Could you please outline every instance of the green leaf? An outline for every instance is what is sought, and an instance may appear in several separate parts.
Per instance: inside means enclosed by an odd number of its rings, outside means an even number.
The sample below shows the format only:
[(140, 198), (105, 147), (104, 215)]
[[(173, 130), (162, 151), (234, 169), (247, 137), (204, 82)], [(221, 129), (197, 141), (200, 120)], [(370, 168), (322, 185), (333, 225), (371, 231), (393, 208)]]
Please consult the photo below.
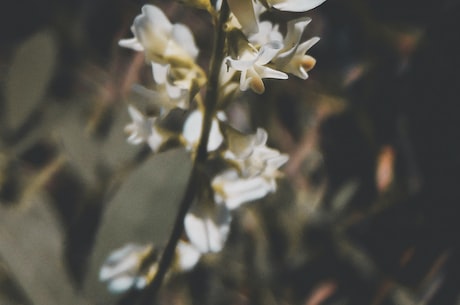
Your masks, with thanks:
[(172, 150), (157, 155), (147, 161), (128, 176), (116, 194), (106, 208), (99, 231), (92, 257), (85, 291), (91, 299), (104, 304), (109, 304), (118, 296), (110, 295), (105, 285), (99, 282), (98, 277), (99, 270), (107, 256), (114, 250), (119, 248), (128, 243), (137, 243), (144, 244), (152, 242), (156, 245), (164, 246), (171, 232), (176, 213), (186, 185), (191, 168), (190, 157), (182, 150)]
[(25, 205), (15, 208), (6, 208), (0, 204), (0, 255), (7, 266), (9, 272), (25, 293), (27, 298), (34, 304), (61, 305), (65, 304), (72, 305), (89, 304), (77, 295), (65, 269), (62, 256), (64, 244), (61, 230), (47, 202), (42, 198), (37, 196)]
[(39, 110), (38, 105), (45, 94), (50, 81), (52, 78), (56, 65), (57, 51), (57, 47), (55, 38), (50, 31), (42, 31), (29, 38), (18, 49), (12, 60), (8, 73), (5, 90), (6, 103), (5, 107), (7, 124), (9, 128), (15, 129), (21, 126), (34, 111)]

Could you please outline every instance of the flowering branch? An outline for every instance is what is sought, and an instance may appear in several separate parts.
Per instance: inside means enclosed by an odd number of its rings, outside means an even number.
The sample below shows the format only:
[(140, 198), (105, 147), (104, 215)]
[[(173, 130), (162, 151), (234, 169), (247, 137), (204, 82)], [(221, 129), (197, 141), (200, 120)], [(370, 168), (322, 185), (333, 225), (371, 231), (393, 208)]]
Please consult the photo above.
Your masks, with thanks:
[[(225, 37), (225, 32), (224, 27), (229, 15), (229, 10), (226, 1), (223, 1), (219, 16), (214, 18), (214, 22), (216, 23), (212, 56), (209, 71), (210, 76), (208, 81), (206, 95), (204, 101), (204, 114), (200, 138), (196, 155), (193, 164), (192, 170), (188, 179), (188, 183), (178, 210), (171, 235), (159, 262), (157, 272), (152, 282), (144, 291), (140, 304), (147, 304), (154, 299), (175, 256), (177, 245), (183, 233), (184, 227), (184, 219), (192, 204), (196, 196), (199, 189), (199, 182), (202, 175), (200, 169), (207, 158), (207, 148), (209, 136), (211, 130), (212, 120), (216, 110), (218, 95), (219, 74), (221, 65), (224, 57)], [(132, 303), (131, 294), (129, 298)]]
[[(214, 32), (212, 55), (207, 76), (196, 62), (199, 51), (195, 44), (193, 35), (187, 26), (179, 23), (172, 24), (162, 10), (153, 5), (144, 5), (141, 14), (136, 17), (132, 26), (133, 38), (120, 40), (120, 45), (138, 51), (143, 51), (146, 59), (151, 64), (155, 86), (153, 90), (136, 85), (137, 91), (150, 99), (158, 110), (159, 116), (145, 116), (132, 105), (128, 109), (133, 121), (125, 129), (130, 135), (127, 141), (133, 144), (147, 143), (155, 154), (165, 149), (167, 143), (180, 143), (191, 152), (193, 164), (185, 191), (177, 213), (171, 235), (163, 251), (151, 245), (128, 245), (111, 254), (100, 271), (100, 280), (108, 282), (109, 289), (115, 292), (131, 291), (118, 304), (149, 304), (156, 296), (165, 278), (173, 272), (190, 270), (205, 253), (218, 252), (224, 247), (229, 233), (233, 210), (245, 203), (259, 199), (277, 190), (276, 180), (281, 174), (278, 169), (288, 160), (288, 156), (266, 146), (268, 136), (266, 131), (260, 128), (253, 134), (245, 134), (233, 127), (225, 116), (224, 108), (239, 91), (250, 89), (261, 95), (265, 90), (263, 78), (288, 79), (288, 72), (304, 79), (308, 77), (307, 71), (314, 67), (315, 60), (305, 52), (319, 40), (314, 38), (300, 44), (302, 32), (311, 19), (301, 18), (288, 22), (285, 38), (278, 30), (278, 26), (260, 19), (260, 14), (270, 8), (296, 10), (300, 0), (255, 1), (251, 0), (229, 0), (217, 1), (215, 9), (209, 0), (184, 0), (187, 4), (206, 9), (213, 18)], [(168, 113), (175, 109), (182, 109), (187, 115), (182, 132), (167, 129)], [(304, 0), (310, 3), (303, 9), (311, 9), (325, 0)], [(206, 85), (205, 99), (201, 100), (200, 90)], [(193, 102), (198, 103), (198, 110), (189, 110)]]

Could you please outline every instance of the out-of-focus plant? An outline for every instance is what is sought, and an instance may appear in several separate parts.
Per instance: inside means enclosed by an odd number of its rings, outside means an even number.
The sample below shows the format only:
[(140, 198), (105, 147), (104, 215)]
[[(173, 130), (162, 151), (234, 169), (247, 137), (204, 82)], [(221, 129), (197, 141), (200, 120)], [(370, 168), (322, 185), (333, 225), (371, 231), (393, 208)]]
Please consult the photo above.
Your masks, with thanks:
[[(236, 95), (249, 89), (261, 95), (265, 90), (264, 78), (287, 79), (289, 73), (303, 79), (308, 77), (307, 72), (315, 66), (315, 59), (305, 53), (320, 39), (315, 37), (301, 43), (303, 31), (312, 19), (303, 16), (287, 22), (284, 34), (279, 29), (279, 25), (266, 20), (261, 16), (271, 14), (273, 10), (301, 12), (313, 9), (325, 0), (260, 0), (222, 0), (212, 4), (209, 0), (187, 0), (185, 4), (207, 11), (212, 17), (214, 28), (214, 41), (208, 74), (196, 62), (199, 52), (190, 29), (183, 24), (170, 22), (161, 9), (153, 5), (144, 5), (141, 14), (136, 17), (131, 28), (134, 38), (120, 40), (119, 45), (144, 53), (146, 62), (151, 65), (154, 83), (153, 90), (136, 85), (137, 90), (148, 97), (155, 114), (145, 113), (130, 105), (128, 110), (133, 122), (126, 126), (128, 142), (135, 145), (143, 143), (148, 145), (155, 154), (175, 146), (182, 146), (189, 151), (193, 162), (188, 184), (179, 208), (173, 230), (166, 246), (162, 249), (149, 245), (128, 245), (112, 253), (107, 259), (100, 272), (100, 279), (107, 282), (110, 290), (116, 293), (145, 288), (144, 299), (152, 299), (166, 276), (193, 268), (203, 254), (221, 251), (229, 234), (233, 210), (248, 202), (262, 198), (276, 190), (276, 179), (281, 176), (280, 167), (288, 160), (288, 156), (267, 146), (268, 133), (260, 127), (252, 134), (239, 131), (226, 116), (225, 111)], [(182, 111), (186, 118), (182, 123), (182, 128), (171, 128), (169, 122), (173, 112)]]

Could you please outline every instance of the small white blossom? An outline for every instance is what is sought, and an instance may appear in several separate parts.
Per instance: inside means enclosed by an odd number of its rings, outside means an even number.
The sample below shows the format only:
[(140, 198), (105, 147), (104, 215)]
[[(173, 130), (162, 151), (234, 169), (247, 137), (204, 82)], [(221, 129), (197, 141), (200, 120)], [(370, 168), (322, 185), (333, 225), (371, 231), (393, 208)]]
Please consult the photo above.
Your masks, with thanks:
[[(152, 281), (156, 274), (158, 265), (159, 252), (155, 250), (152, 245), (140, 245), (130, 243), (112, 252), (105, 261), (99, 272), (99, 280), (103, 282), (107, 282), (108, 288), (112, 293), (122, 293), (132, 288), (139, 289), (143, 289)], [(177, 245), (174, 256), (175, 262), (171, 271), (180, 272), (191, 270), (197, 263), (201, 256), (200, 251), (191, 244), (187, 242), (180, 240)], [(146, 265), (145, 262), (148, 258), (150, 265)]]
[(311, 18), (303, 17), (288, 22), (287, 27), (287, 33), (283, 42), (284, 46), (273, 60), (273, 62), (277, 68), (285, 72), (290, 73), (302, 79), (306, 79), (308, 76), (307, 72), (312, 69), (315, 64), (314, 58), (305, 53), (315, 44), (319, 41), (319, 37), (314, 37), (304, 42), (299, 45), (301, 37), (306, 26), (311, 22)]
[(125, 131), (129, 134), (127, 141), (132, 144), (137, 145), (143, 143), (147, 143), (154, 152), (158, 152), (161, 146), (165, 143), (168, 138), (167, 136), (163, 135), (163, 133), (156, 125), (158, 118), (154, 117), (146, 117), (133, 106), (129, 105), (128, 110), (133, 122), (129, 124), (125, 127)]
[(259, 199), (276, 190), (276, 178), (280, 175), (278, 168), (284, 164), (288, 159), (287, 155), (281, 154), (277, 150), (266, 147), (267, 135), (266, 131), (259, 128), (255, 135), (247, 135), (239, 134), (235, 131), (230, 133), (228, 139), (228, 149), (224, 154), (224, 158), (234, 163), (239, 171), (232, 169), (225, 171), (214, 178), (212, 184), (215, 194), (215, 201), (219, 203), (222, 202), (231, 210), (237, 208), (243, 203)]
[(231, 68), (241, 72), (240, 81), (240, 89), (245, 92), (249, 87), (255, 92), (260, 94), (264, 92), (265, 88), (262, 79), (264, 78), (287, 79), (288, 77), (286, 73), (276, 70), (266, 66), (276, 55), (282, 47), (282, 43), (278, 41), (273, 41), (262, 46), (258, 52), (248, 50), (244, 50), (237, 59), (232, 59), (230, 56), (225, 59), (226, 64)]
[(195, 43), (192, 33), (187, 26), (180, 24), (172, 24), (162, 11), (162, 10), (153, 5), (144, 5), (142, 8), (142, 13), (135, 18), (131, 30), (135, 37), (130, 39), (120, 40), (119, 45), (125, 47), (138, 51), (144, 51), (148, 60), (157, 62), (164, 63), (166, 59), (176, 59), (181, 60), (189, 58), (193, 60), (197, 57), (199, 51)]
[(276, 190), (276, 185), (273, 180), (267, 179), (261, 176), (258, 176), (250, 178), (241, 178), (236, 170), (228, 170), (216, 176), (211, 183), (215, 193), (214, 200), (215, 198), (216, 203), (223, 204), (230, 210), (233, 210), (239, 207), (244, 203), (256, 200), (265, 197), (267, 194)]
[(111, 253), (104, 263), (100, 271), (99, 276), (100, 281), (107, 282), (109, 291), (116, 293), (121, 293), (133, 288), (141, 289), (145, 287), (146, 279), (145, 280), (146, 275), (141, 273), (141, 265), (143, 260), (152, 252), (152, 245), (143, 245), (129, 244)]
[[(229, 142), (229, 149), (224, 154), (224, 158), (235, 163), (241, 173), (241, 176), (245, 178), (257, 176), (262, 176), (270, 179), (274, 179), (279, 175), (278, 168), (288, 161), (288, 156), (284, 154), (280, 154), (279, 150), (272, 149), (266, 146), (266, 144), (268, 137), (267, 133), (264, 129), (259, 128), (255, 135), (241, 135), (234, 134), (232, 141)], [(242, 145), (239, 143), (247, 143), (247, 145)]]

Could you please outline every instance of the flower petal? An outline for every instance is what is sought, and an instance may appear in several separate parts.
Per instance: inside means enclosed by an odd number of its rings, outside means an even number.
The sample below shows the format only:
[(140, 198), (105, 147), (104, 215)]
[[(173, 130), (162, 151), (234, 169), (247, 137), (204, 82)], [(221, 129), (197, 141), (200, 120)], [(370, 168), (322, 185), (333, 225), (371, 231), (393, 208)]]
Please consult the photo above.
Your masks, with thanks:
[(215, 177), (212, 182), (212, 186), (215, 192), (215, 198), (216, 202), (224, 202), (226, 206), (229, 210), (233, 210), (239, 207), (244, 203), (263, 198), (268, 193), (272, 191), (272, 188), (263, 177), (257, 177), (246, 179), (240, 178), (235, 170), (228, 170)]
[(230, 67), (238, 71), (243, 71), (248, 69), (254, 65), (257, 59), (257, 54), (253, 54), (251, 58), (243, 60), (241, 59), (233, 59), (229, 56), (225, 58), (225, 63)]
[(124, 276), (118, 277), (109, 282), (108, 287), (109, 291), (116, 294), (125, 292), (130, 289), (134, 284), (136, 279), (132, 276), (126, 275)]
[(133, 121), (133, 122), (125, 126), (125, 130), (129, 135), (127, 141), (132, 144), (137, 145), (142, 143), (146, 141), (149, 136), (151, 135), (155, 118), (147, 118), (134, 107), (130, 105), (128, 107), (128, 111)]
[(276, 70), (265, 66), (255, 66), (254, 68), (258, 75), (262, 78), (284, 79), (288, 79), (288, 75), (285, 73), (281, 71)]
[(213, 205), (210, 211), (203, 211), (196, 208), (187, 214), (184, 220), (184, 226), (188, 237), (191, 242), (201, 253), (218, 252), (223, 248), (230, 229), (231, 216), (228, 210), (223, 205)]
[(298, 12), (304, 12), (313, 9), (326, 1), (324, 0), (267, 0), (268, 4), (279, 10), (283, 11)]
[(252, 44), (256, 46), (261, 46), (266, 44), (270, 42), (271, 41), (282, 41), (283, 37), (281, 33), (280, 33), (278, 29), (278, 25), (273, 25), (273, 23), (269, 21), (263, 21), (259, 22), (259, 30), (258, 32), (248, 36), (248, 41)]
[(159, 84), (163, 84), (167, 82), (167, 79), (168, 71), (170, 67), (168, 64), (163, 64), (152, 62), (151, 61), (153, 77), (156, 83)]
[(152, 5), (144, 5), (142, 8), (142, 14), (137, 16), (134, 20), (133, 27), (135, 36), (145, 49), (151, 52), (153, 51), (156, 55), (160, 55), (166, 51), (170, 34), (172, 30), (172, 25), (161, 9)]
[(180, 42), (182, 48), (194, 59), (198, 56), (199, 50), (196, 45), (193, 35), (190, 29), (186, 26), (182, 24), (176, 24), (173, 26), (172, 33), (172, 37), (176, 42)]
[(187, 242), (181, 240), (177, 245), (176, 249), (178, 266), (180, 270), (185, 271), (192, 269), (197, 263), (201, 256), (201, 254), (199, 250), (191, 244)]
[(259, 52), (257, 57), (256, 62), (259, 65), (264, 65), (270, 62), (281, 49), (284, 45), (279, 41), (272, 41), (262, 46)]
[(257, 21), (254, 10), (254, 7), (252, 1), (254, 0), (227, 0), (228, 4), (231, 11), (236, 17), (243, 28), (243, 31), (247, 33), (254, 33), (258, 32), (258, 28)]
[(118, 42), (119, 46), (128, 48), (132, 49), (136, 51), (144, 51), (144, 48), (140, 42), (134, 37), (135, 38), (123, 39)]
[[(186, 141), (187, 149), (191, 149), (195, 148), (198, 144), (201, 134), (203, 116), (200, 110), (194, 110), (189, 116), (184, 124), (182, 134), (185, 141)], [(220, 130), (218, 122), (215, 118), (213, 120), (207, 146), (208, 151), (214, 151), (220, 146), (223, 141), (223, 136)]]
[(296, 47), (299, 43), (302, 35), (306, 26), (310, 23), (312, 19), (308, 17), (303, 17), (296, 19), (292, 20), (287, 23), (287, 31), (286, 36), (283, 42), (284, 42), (285, 47), (284, 47), (283, 51), (289, 50)]

